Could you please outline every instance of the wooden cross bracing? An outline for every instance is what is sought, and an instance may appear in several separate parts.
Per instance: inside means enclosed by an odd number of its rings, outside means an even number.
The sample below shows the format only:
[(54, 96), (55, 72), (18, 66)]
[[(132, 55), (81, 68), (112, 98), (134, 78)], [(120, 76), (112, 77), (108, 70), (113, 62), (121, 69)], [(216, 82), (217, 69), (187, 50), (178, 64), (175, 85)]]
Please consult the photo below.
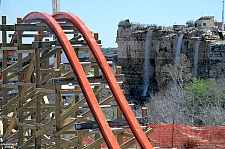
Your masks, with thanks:
[[(30, 44), (22, 44), (22, 31), (33, 31), (49, 33), (49, 28), (44, 25), (43, 26), (31, 24), (21, 23), (21, 19), (18, 18), (17, 24), (13, 25), (6, 25), (6, 16), (2, 16), (2, 25), (0, 25), (0, 30), (2, 33), (2, 42), (0, 45), (1, 51), (3, 54), (1, 75), (2, 75), (0, 95), (4, 98), (0, 100), (1, 106), (1, 119), (3, 122), (3, 135), (12, 134), (17, 142), (17, 147), (24, 148), (30, 147), (43, 148), (62, 148), (72, 146), (82, 148), (82, 144), (86, 137), (96, 134), (94, 138), (92, 137), (93, 142), (84, 148), (99, 148), (104, 141), (98, 130), (92, 131), (86, 129), (76, 130), (75, 124), (95, 120), (89, 108), (85, 108), (86, 98), (78, 98), (82, 92), (78, 80), (71, 69), (62, 69), (60, 57), (61, 57), (62, 49), (60, 45), (56, 45), (58, 41), (40, 38), (41, 34), (33, 33), (34, 41)], [(117, 106), (111, 106), (115, 103), (113, 95), (108, 95), (104, 100), (99, 98), (103, 90), (107, 88), (107, 84), (104, 77), (100, 72), (94, 57), (92, 53), (89, 58), (89, 62), (81, 63), (87, 76), (90, 70), (94, 70), (94, 76), (88, 77), (88, 81), (92, 83), (95, 96), (98, 98), (100, 107), (105, 108), (111, 108), (112, 113)], [(112, 128), (113, 133), (118, 136), (117, 139), (122, 148), (126, 148), (131, 146), (136, 142), (134, 136), (126, 133), (123, 127)], [(77, 54), (81, 51), (89, 49), (83, 40), (73, 40), (74, 38), (70, 40)], [(14, 51), (17, 55), (18, 61), (7, 66), (7, 55), (9, 51)], [(6, 42), (7, 35), (7, 31), (15, 31), (17, 42), (12, 44)], [(64, 104), (63, 94), (73, 94), (74, 97), (70, 105)], [(123, 82), (123, 75), (118, 72), (121, 72), (121, 67), (117, 67), (116, 77), (118, 82)], [(112, 119), (119, 119), (123, 118), (121, 111), (116, 109), (116, 114)], [(55, 57), (54, 62), (54, 67), (50, 68), (49, 62), (51, 57)], [(98, 39), (98, 34), (94, 33), (95, 40), (101, 47), (101, 40)], [(127, 142), (123, 142), (122, 137), (124, 135), (132, 138)], [(145, 130), (146, 136), (153, 131), (150, 128)], [(67, 24), (61, 24), (62, 28), (72, 28)], [(70, 134), (74, 135), (68, 139), (64, 138)], [(62, 89), (62, 85), (67, 85), (68, 88)], [(10, 97), (7, 93), (15, 91)], [(53, 96), (54, 102), (50, 101), (50, 96)], [(77, 37), (79, 33), (75, 33), (73, 37)], [(25, 57), (22, 57), (22, 53), (27, 53)], [(147, 127), (143, 125), (143, 130)], [(77, 30), (74, 26), (73, 30)], [(71, 90), (69, 86), (74, 88)]]

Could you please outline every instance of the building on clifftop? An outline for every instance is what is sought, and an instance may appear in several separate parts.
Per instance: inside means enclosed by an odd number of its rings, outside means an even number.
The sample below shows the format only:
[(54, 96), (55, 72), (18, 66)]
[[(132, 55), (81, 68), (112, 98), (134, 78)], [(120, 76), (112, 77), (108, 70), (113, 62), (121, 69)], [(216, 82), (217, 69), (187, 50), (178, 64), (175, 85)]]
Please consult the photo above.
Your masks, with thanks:
[(214, 20), (214, 16), (203, 16), (201, 17), (195, 21), (194, 25), (199, 29), (213, 29), (215, 27)]

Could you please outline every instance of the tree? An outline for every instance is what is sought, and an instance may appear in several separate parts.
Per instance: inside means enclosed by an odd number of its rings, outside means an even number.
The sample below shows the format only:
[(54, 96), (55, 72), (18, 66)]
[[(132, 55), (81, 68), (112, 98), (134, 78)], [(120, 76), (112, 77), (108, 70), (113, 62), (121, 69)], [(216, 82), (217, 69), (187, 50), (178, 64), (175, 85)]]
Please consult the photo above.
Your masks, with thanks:
[[(162, 79), (163, 78), (165, 83), (170, 85), (171, 86), (173, 82), (176, 82), (179, 88), (183, 88), (189, 81), (190, 83), (191, 77), (192, 79), (191, 63), (190, 61), (185, 54), (181, 54), (179, 57), (179, 62), (177, 70), (179, 72), (175, 73), (175, 66), (171, 64), (165, 64), (160, 71), (160, 75)], [(177, 76), (174, 75), (177, 74)], [(171, 83), (168, 83), (169, 82)]]
[(179, 96), (176, 98), (174, 98), (174, 93), (175, 91), (171, 89), (172, 90), (168, 90), (160, 92), (154, 95), (151, 95), (150, 102), (146, 103), (145, 105), (148, 109), (148, 114), (150, 123), (157, 124), (166, 124), (170, 123), (170, 124), (174, 123), (187, 124), (186, 122), (187, 122), (186, 118), (183, 112), (183, 107), (184, 109), (185, 104), (183, 100), (180, 100), (181, 97), (182, 99), (182, 95), (181, 91), (179, 91), (175, 94)]
[(225, 122), (225, 118), (222, 116), (225, 112), (225, 92), (224, 90), (225, 86), (225, 82), (223, 79), (217, 80), (210, 78), (212, 79), (208, 79), (202, 80), (204, 79), (198, 79), (194, 78), (185, 88), (184, 90), (185, 96), (185, 100), (187, 107), (187, 111), (185, 112), (190, 114), (188, 115), (192, 115), (195, 117), (194, 120), (194, 124), (199, 123), (199, 121), (201, 125), (211, 125), (216, 126), (221, 125)]
[(186, 26), (189, 27), (194, 27), (194, 21), (192, 20), (190, 20), (186, 22)]
[(164, 83), (162, 84), (167, 84), (167, 89), (163, 90), (155, 95), (151, 95), (150, 102), (145, 105), (149, 108), (149, 118), (151, 123), (174, 123), (189, 124), (187, 120), (186, 121), (185, 113), (182, 111), (186, 111), (186, 104), (185, 100), (181, 100), (184, 98), (183, 89), (183, 87), (190, 81), (192, 76), (191, 69), (191, 65), (190, 61), (185, 54), (181, 54), (178, 58), (179, 59), (177, 68), (177, 72), (175, 72), (175, 66), (171, 63), (166, 64), (161, 68), (160, 73), (160, 78), (164, 79)]
[(224, 104), (225, 102), (225, 90), (224, 92), (225, 84), (225, 80), (218, 80), (212, 79), (206, 80), (198, 79), (194, 79), (195, 81), (190, 82), (186, 87), (182, 89), (178, 89), (176, 92), (176, 98), (174, 98), (174, 94), (175, 90), (171, 89), (165, 90), (158, 93), (154, 95), (151, 95), (149, 102), (144, 105), (148, 108), (148, 114), (150, 123), (159, 124), (163, 123), (165, 124), (172, 123), (188, 125), (200, 126), (204, 125), (219, 126), (224, 125), (225, 121), (225, 116), (224, 118), (225, 110)]
[[(149, 102), (145, 104), (149, 109), (149, 114), (150, 123), (178, 123), (188, 125), (193, 125), (197, 126), (204, 125), (209, 125), (216, 126), (221, 125), (225, 123), (225, 117), (223, 116), (225, 113), (225, 80), (221, 79), (220, 80), (212, 79), (202, 79), (192, 78), (191, 64), (189, 60), (185, 54), (181, 54), (177, 70), (177, 77), (174, 76), (174, 66), (171, 64), (165, 64), (162, 68), (160, 72), (161, 78), (164, 78), (164, 80), (170, 81), (168, 88), (150, 97)], [(177, 78), (177, 83), (175, 84), (171, 83), (176, 80), (174, 79)]]
[(121, 27), (125, 29), (126, 28), (130, 28), (132, 26), (132, 22), (131, 24), (128, 18), (127, 20), (123, 20), (119, 22), (118, 27)]
[[(193, 79), (185, 88), (185, 94), (191, 98), (194, 99), (195, 102), (198, 102), (198, 105), (202, 107), (211, 106), (211, 107), (215, 106), (223, 106), (221, 107), (225, 108), (225, 92), (224, 90), (225, 84), (223, 80), (221, 84), (221, 82), (212, 78), (210, 79), (199, 79), (193, 78)], [(220, 103), (219, 105), (218, 104), (218, 99)]]

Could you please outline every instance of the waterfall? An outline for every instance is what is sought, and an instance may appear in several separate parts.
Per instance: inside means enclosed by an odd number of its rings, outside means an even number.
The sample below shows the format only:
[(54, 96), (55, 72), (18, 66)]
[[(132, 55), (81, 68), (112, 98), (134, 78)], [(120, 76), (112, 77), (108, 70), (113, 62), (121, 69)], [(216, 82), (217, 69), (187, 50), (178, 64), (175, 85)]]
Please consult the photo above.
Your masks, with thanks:
[(145, 42), (145, 49), (144, 56), (145, 54), (144, 59), (143, 74), (143, 87), (142, 96), (146, 96), (148, 90), (149, 82), (150, 74), (149, 76), (149, 71), (148, 67), (149, 69), (150, 57), (151, 42), (152, 34), (152, 30), (148, 30)]
[(198, 52), (200, 43), (200, 39), (198, 39), (195, 46), (194, 60), (194, 70), (193, 74), (196, 79), (197, 75), (198, 71), (197, 73), (198, 67)]
[(174, 68), (174, 81), (173, 79), (175, 87), (176, 87), (177, 83), (178, 71), (179, 59), (181, 47), (183, 36), (183, 34), (180, 34), (180, 35), (177, 42), (176, 47), (175, 57)]

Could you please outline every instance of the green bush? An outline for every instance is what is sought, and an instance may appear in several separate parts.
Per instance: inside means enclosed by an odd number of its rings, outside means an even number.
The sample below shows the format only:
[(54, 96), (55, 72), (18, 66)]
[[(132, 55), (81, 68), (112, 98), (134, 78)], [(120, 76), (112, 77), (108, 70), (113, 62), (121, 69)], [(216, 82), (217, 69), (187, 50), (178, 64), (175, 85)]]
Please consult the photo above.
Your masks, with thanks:
[(190, 101), (190, 106), (198, 106), (202, 107), (211, 106), (211, 107), (216, 106), (223, 106), (221, 107), (225, 108), (225, 86), (225, 82), (218, 81), (214, 79), (208, 79), (206, 80), (202, 79), (198, 79), (194, 78), (185, 88), (184, 91), (186, 96), (188, 96), (192, 99), (193, 99), (191, 103)]

